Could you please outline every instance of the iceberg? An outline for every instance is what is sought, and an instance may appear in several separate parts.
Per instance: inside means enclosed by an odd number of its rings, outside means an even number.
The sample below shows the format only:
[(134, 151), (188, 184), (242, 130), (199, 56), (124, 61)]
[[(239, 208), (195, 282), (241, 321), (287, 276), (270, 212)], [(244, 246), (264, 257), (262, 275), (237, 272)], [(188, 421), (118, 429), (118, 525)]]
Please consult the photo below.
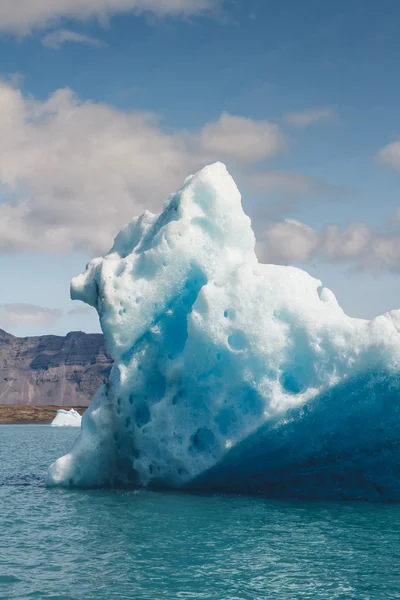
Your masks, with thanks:
[(68, 426), (81, 427), (81, 417), (79, 413), (73, 409), (68, 410), (61, 409), (57, 411), (56, 415), (51, 424), (52, 427)]
[(187, 178), (180, 190), (168, 198), (160, 215), (147, 212), (131, 221), (115, 238), (114, 246), (104, 258), (95, 258), (71, 284), (71, 297), (95, 307), (114, 363), (108, 382), (101, 387), (83, 418), (81, 432), (71, 451), (50, 466), (46, 484), (75, 487), (126, 486), (232, 491), (279, 496), (381, 500), (399, 500), (400, 438), (400, 311), (393, 311), (369, 321), (346, 316), (331, 290), (299, 268), (259, 263), (255, 253), (255, 239), (248, 216), (243, 212), (240, 193), (224, 165), (218, 162)]

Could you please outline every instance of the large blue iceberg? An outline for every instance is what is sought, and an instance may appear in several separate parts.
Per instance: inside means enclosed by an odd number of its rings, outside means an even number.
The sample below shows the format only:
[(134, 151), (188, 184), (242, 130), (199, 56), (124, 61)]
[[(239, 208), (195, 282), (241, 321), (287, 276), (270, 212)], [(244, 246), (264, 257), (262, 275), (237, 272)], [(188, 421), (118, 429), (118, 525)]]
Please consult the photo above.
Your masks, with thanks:
[(96, 307), (108, 347), (115, 361), (108, 383), (101, 388), (83, 417), (81, 433), (71, 452), (49, 467), (47, 485), (75, 486), (141, 486), (223, 490), (281, 496), (386, 500), (400, 500), (400, 377), (400, 311), (394, 311), (369, 321), (346, 316), (331, 291), (301, 269), (259, 263), (254, 252), (255, 240), (249, 218), (243, 213), (240, 193), (223, 164), (217, 163), (188, 178), (180, 191), (168, 199), (160, 216), (146, 212), (120, 232), (106, 257), (92, 260), (84, 273), (71, 282), (71, 296)]

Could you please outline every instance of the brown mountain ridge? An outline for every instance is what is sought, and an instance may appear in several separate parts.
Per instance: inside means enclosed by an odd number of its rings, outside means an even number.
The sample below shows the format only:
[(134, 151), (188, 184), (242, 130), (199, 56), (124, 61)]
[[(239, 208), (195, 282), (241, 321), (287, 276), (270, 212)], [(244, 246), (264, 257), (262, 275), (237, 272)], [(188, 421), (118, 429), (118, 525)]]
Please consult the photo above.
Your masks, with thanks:
[(9, 404), (64, 407), (78, 406), (83, 407), (87, 406), (100, 386), (108, 377), (113, 361), (106, 348), (103, 334), (88, 334), (81, 332), (71, 332), (64, 336), (47, 335), (35, 337), (15, 337), (0, 328), (0, 405)]

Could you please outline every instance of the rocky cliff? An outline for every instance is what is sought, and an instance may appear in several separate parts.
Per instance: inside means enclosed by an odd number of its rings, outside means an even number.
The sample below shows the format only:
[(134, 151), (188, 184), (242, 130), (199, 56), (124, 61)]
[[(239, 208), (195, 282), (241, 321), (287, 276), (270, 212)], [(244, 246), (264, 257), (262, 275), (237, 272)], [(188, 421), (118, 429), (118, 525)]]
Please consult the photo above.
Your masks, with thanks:
[(107, 378), (112, 365), (112, 360), (107, 351), (103, 336), (99, 334), (86, 334), (82, 332), (70, 332), (66, 337), (49, 335), (37, 337), (18, 338), (0, 329), (0, 404), (21, 404), (67, 406), (88, 406), (93, 396), (103, 381)]

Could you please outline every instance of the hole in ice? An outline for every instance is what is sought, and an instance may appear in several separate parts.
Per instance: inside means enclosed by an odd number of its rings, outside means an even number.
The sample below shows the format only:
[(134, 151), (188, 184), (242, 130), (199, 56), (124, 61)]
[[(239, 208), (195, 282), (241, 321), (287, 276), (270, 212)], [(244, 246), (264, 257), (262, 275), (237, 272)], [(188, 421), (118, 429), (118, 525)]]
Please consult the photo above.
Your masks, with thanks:
[(133, 405), (134, 401), (134, 397), (132, 393), (129, 397), (129, 401), (130, 405)]
[(224, 317), (228, 319), (228, 318), (232, 320), (235, 318), (235, 311), (232, 309), (228, 310), (227, 308), (224, 312)]
[(203, 427), (198, 429), (195, 434), (191, 437), (191, 441), (190, 443), (189, 450), (192, 454), (197, 453), (201, 453), (210, 452), (212, 447), (215, 446), (216, 440), (215, 436), (212, 431), (207, 428)]
[(304, 389), (304, 387), (300, 381), (295, 376), (293, 373), (287, 372), (289, 373), (283, 373), (280, 378), (280, 382), (283, 389), (287, 392), (291, 394), (297, 394), (301, 393)]
[(142, 403), (136, 408), (135, 413), (135, 421), (138, 427), (140, 428), (147, 424), (151, 419), (151, 416), (149, 408), (146, 404)]
[(234, 350), (242, 350), (248, 346), (247, 341), (245, 336), (242, 331), (236, 330), (228, 337), (228, 343), (230, 347)]
[(131, 418), (129, 417), (127, 417), (125, 423), (125, 427), (128, 428), (130, 427), (131, 423)]
[(135, 449), (137, 450), (134, 451), (134, 457), (137, 459), (139, 459), (141, 455), (140, 450)]
[(216, 358), (219, 362), (221, 359), (221, 353), (217, 353), (216, 356)]
[(175, 395), (172, 401), (172, 404), (175, 405), (179, 403), (179, 401), (183, 399), (186, 395), (185, 391), (182, 389), (180, 389)]
[(117, 402), (117, 406), (120, 407), (121, 403), (121, 399), (122, 398), (118, 397)]

